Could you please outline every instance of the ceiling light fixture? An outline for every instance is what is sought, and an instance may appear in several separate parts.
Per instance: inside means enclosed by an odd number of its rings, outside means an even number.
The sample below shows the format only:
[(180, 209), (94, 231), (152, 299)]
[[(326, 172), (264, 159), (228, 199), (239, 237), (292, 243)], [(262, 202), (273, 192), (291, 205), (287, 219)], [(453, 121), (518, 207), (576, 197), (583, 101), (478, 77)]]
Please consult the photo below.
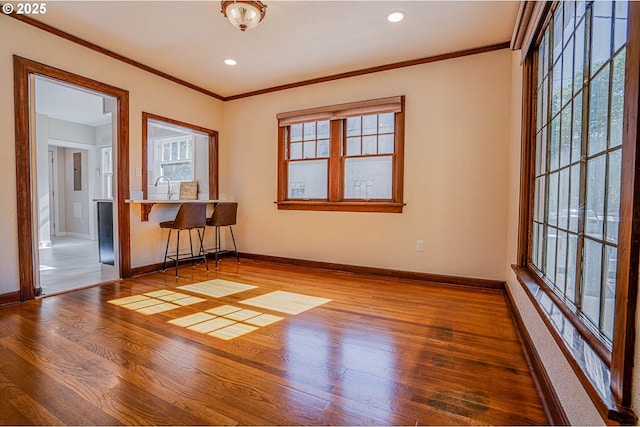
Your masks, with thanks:
[(247, 0), (233, 0), (229, 1), (221, 1), (221, 11), (226, 18), (230, 21), (232, 25), (238, 28), (242, 31), (256, 27), (264, 18), (266, 13), (266, 6), (263, 2), (255, 0), (245, 1)]
[(404, 13), (399, 11), (396, 11), (389, 13), (387, 16), (388, 21), (394, 23), (402, 21), (404, 18)]
[(237, 64), (237, 61), (231, 58), (228, 58), (224, 60), (224, 64), (232, 66)]

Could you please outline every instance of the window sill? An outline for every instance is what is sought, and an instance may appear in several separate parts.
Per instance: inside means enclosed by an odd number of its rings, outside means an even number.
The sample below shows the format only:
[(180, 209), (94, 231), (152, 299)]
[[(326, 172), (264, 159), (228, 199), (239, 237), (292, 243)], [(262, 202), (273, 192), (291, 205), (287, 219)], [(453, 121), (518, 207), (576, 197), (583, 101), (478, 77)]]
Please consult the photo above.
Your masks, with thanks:
[(552, 292), (537, 282), (534, 274), (527, 269), (513, 264), (512, 268), (518, 280), (575, 372), (580, 381), (603, 418), (623, 424), (634, 424), (637, 419), (636, 415), (630, 409), (619, 406), (615, 402), (610, 389), (611, 373), (608, 365), (598, 354), (572, 323), (547, 292)]
[(363, 201), (343, 202), (311, 201), (279, 201), (275, 202), (280, 210), (302, 210), (325, 211), (370, 212), (393, 213), (402, 213), (405, 203), (383, 202), (367, 202)]

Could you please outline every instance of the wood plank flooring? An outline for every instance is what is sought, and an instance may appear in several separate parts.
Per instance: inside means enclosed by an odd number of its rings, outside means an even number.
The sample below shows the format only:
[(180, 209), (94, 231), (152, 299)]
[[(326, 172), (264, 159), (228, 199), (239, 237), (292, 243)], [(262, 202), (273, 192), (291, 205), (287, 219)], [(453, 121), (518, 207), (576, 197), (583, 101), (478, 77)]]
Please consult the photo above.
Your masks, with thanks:
[[(180, 267), (178, 280), (172, 270), (49, 297), (19, 305), (0, 308), (0, 417), (2, 424), (91, 425), (322, 425), (548, 425), (503, 295), (499, 292), (373, 277), (255, 261), (223, 259), (218, 270), (207, 273), (203, 267)], [(207, 301), (148, 316), (107, 302), (114, 299), (165, 289), (177, 292), (176, 287), (218, 278), (258, 286), (249, 290), (220, 298), (204, 297)], [(232, 305), (282, 317), (279, 321), (228, 341), (169, 323), (174, 319), (222, 305)], [(277, 291), (291, 292), (332, 300), (296, 315), (241, 305), (239, 301)]]

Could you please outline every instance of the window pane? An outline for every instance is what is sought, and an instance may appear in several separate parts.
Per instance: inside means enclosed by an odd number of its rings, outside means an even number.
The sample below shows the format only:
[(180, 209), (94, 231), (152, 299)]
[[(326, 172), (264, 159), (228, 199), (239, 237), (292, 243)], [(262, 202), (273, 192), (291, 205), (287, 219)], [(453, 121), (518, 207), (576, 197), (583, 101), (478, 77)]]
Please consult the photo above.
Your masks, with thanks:
[(561, 115), (561, 124), (560, 147), (560, 168), (569, 164), (571, 160), (571, 154), (572, 136), (571, 131), (572, 125), (571, 118), (572, 110), (571, 105), (566, 106)]
[(568, 229), (569, 209), (569, 177), (570, 169), (566, 168), (560, 171), (559, 190), (559, 208), (558, 227), (562, 229)]
[(361, 135), (361, 117), (357, 116), (359, 117), (349, 117), (346, 122), (347, 124), (347, 136), (354, 136)]
[(359, 137), (349, 137), (351, 138), (347, 138), (347, 147), (346, 154), (347, 156), (351, 156), (360, 155), (361, 153), (361, 138)]
[(578, 21), (584, 16), (585, 12), (585, 6), (586, 8), (585, 1), (583, 0), (576, 2), (576, 21)]
[(302, 143), (298, 142), (290, 144), (289, 160), (290, 159), (301, 159), (302, 157)]
[(573, 30), (575, 25), (574, 14), (574, 1), (563, 1), (564, 11), (564, 40), (566, 41), (567, 37)]
[(600, 0), (593, 2), (592, 46), (591, 61), (591, 75), (594, 75), (611, 55), (611, 42), (612, 20), (612, 2)]
[(585, 239), (585, 258), (582, 303), (582, 311), (593, 323), (597, 328), (599, 325), (600, 304), (601, 286), (602, 258), (602, 245), (589, 239)]
[(607, 337), (612, 340), (613, 338), (614, 315), (615, 309), (615, 300), (617, 261), (617, 249), (606, 245), (605, 252), (605, 275), (604, 316), (602, 330)]
[(556, 226), (558, 222), (558, 173), (556, 172), (549, 175), (548, 211), (548, 224)]
[(585, 233), (595, 238), (602, 239), (603, 235), (604, 215), (604, 204), (606, 169), (606, 156), (601, 156), (587, 161), (586, 203), (585, 224)]
[(607, 140), (608, 110), (609, 88), (609, 73), (607, 65), (597, 77), (593, 79), (590, 85), (589, 125), (589, 132), (588, 155), (590, 156), (598, 153), (606, 148)]
[(573, 108), (573, 114), (572, 137), (572, 150), (571, 161), (575, 162), (579, 161), (581, 152), (582, 138), (582, 94), (580, 94), (574, 99)]
[(312, 160), (310, 161), (305, 161), (289, 162), (288, 175), (288, 198), (314, 199), (326, 199), (328, 186), (328, 173), (327, 160)]
[(345, 159), (344, 168), (345, 173), (344, 190), (344, 197), (347, 199), (391, 199), (392, 195), (392, 156), (374, 156), (376, 157), (356, 158), (349, 158)]
[(290, 126), (290, 141), (301, 141), (302, 139), (302, 124), (295, 124)]
[(546, 239), (547, 237), (546, 248), (546, 263), (544, 272), (546, 277), (553, 283), (555, 283), (556, 254), (557, 242), (557, 230), (551, 227), (547, 227), (547, 232)]
[(316, 145), (315, 141), (306, 141), (304, 142), (303, 153), (303, 157), (306, 158), (315, 158), (316, 156)]
[(568, 243), (567, 240), (567, 233), (559, 230), (558, 234), (557, 249), (557, 253), (556, 274), (555, 285), (562, 295), (564, 295), (565, 291), (566, 270), (567, 252)]
[(585, 29), (584, 19), (576, 30), (574, 38), (574, 76), (573, 81), (574, 89), (574, 93), (577, 93), (583, 87), (584, 69)]
[(616, 1), (615, 4), (615, 11), (614, 34), (614, 53), (626, 42), (627, 38), (628, 5), (628, 2), (624, 1)]
[(166, 176), (171, 182), (184, 181), (189, 181), (193, 180), (193, 170), (191, 162), (181, 162), (177, 163), (165, 164), (161, 166), (161, 171), (162, 175)]
[(618, 239), (619, 216), (620, 198), (620, 187), (621, 165), (621, 150), (616, 150), (609, 154), (607, 199), (606, 241), (618, 244)]
[(166, 143), (162, 145), (162, 161), (169, 161), (171, 158), (171, 145), (170, 143)]
[(542, 112), (542, 116), (544, 120), (545, 124), (548, 120), (548, 98), (549, 94), (548, 93), (549, 79), (550, 78), (546, 77), (543, 82), (542, 91), (543, 99)]
[(571, 187), (570, 193), (569, 212), (569, 230), (573, 232), (577, 233), (578, 229), (579, 210), (580, 184), (580, 164), (571, 167), (570, 185)]
[(559, 56), (562, 49), (562, 39), (563, 17), (563, 11), (562, 4), (559, 4), (554, 14), (553, 25), (553, 56), (554, 60)]
[(545, 246), (544, 248), (545, 240), (545, 234), (544, 232), (547, 227), (541, 225), (539, 226), (538, 243), (537, 248), (538, 254), (538, 258), (539, 262), (538, 267), (540, 271), (544, 271), (543, 267), (545, 251)]
[(176, 141), (171, 143), (171, 147), (170, 160), (178, 160), (179, 158), (179, 142)]
[(548, 33), (545, 33), (545, 35), (540, 46), (540, 47), (542, 51), (541, 53), (542, 57), (541, 63), (542, 61), (543, 76), (547, 76), (549, 68), (549, 37)]
[(317, 138), (320, 139), (329, 138), (330, 132), (330, 122), (327, 120), (323, 121), (321, 121), (317, 122)]
[(626, 55), (626, 49), (620, 52), (614, 59), (612, 88), (611, 99), (611, 127), (610, 146), (614, 147), (622, 144), (623, 122), (624, 92), (625, 69)]
[(304, 140), (316, 139), (316, 122), (309, 122), (303, 124), (303, 136)]
[(317, 143), (317, 149), (318, 151), (317, 156), (321, 158), (325, 157), (329, 157), (330, 147), (330, 145), (329, 140), (319, 140)]
[(537, 199), (536, 204), (537, 217), (541, 222), (544, 221), (544, 215), (546, 206), (545, 204), (546, 176), (543, 176), (536, 180), (539, 184), (539, 199)]
[(378, 133), (382, 134), (383, 133), (393, 133), (395, 130), (395, 113), (385, 113), (378, 116), (379, 120), (378, 129)]
[(565, 296), (571, 301), (575, 304), (575, 294), (576, 282), (575, 278), (576, 272), (577, 243), (577, 235), (570, 234), (568, 235), (567, 272), (567, 277), (565, 291)]
[(571, 37), (563, 55), (562, 89), (562, 105), (564, 106), (571, 99), (573, 91), (573, 37)]
[(377, 137), (375, 136), (365, 136), (362, 140), (362, 154), (364, 155), (377, 154)]
[(533, 223), (532, 232), (532, 258), (531, 263), (532, 261), (533, 265), (538, 266), (539, 264), (537, 247), (538, 241), (539, 224), (535, 222)]
[(560, 111), (561, 99), (562, 77), (562, 57), (558, 59), (558, 60), (554, 66), (552, 72), (552, 91), (551, 98), (552, 102), (551, 108), (552, 106), (551, 115), (553, 116)]
[(543, 219), (540, 215), (539, 203), (541, 202), (541, 196), (540, 194), (543, 177), (535, 178), (534, 187), (534, 203), (533, 220), (536, 221), (542, 222), (544, 218)]
[(376, 115), (367, 115), (369, 116), (364, 116), (362, 117), (363, 123), (363, 127), (362, 134), (365, 135), (377, 134), (378, 125), (377, 124), (377, 120), (378, 116)]
[(549, 170), (552, 171), (558, 169), (559, 165), (559, 155), (560, 121), (560, 114), (553, 119), (551, 126), (551, 135), (549, 153), (550, 159)]
[(388, 134), (384, 135), (380, 135), (378, 138), (378, 154), (390, 154), (394, 153), (394, 146), (395, 138), (394, 134)]

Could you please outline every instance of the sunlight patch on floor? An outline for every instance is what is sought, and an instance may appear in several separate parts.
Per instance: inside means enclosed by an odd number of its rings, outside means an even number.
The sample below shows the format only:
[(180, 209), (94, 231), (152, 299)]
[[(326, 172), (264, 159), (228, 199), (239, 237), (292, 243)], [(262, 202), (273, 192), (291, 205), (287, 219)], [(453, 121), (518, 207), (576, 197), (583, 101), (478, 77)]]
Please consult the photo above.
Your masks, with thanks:
[(168, 323), (186, 328), (193, 331), (209, 335), (220, 339), (227, 340), (233, 339), (263, 327), (277, 322), (284, 319), (281, 317), (229, 305), (224, 305), (211, 309), (168, 321)]
[(135, 295), (108, 301), (108, 303), (115, 305), (147, 315), (159, 313), (175, 309), (184, 306), (206, 301), (205, 299), (192, 296), (167, 290), (160, 290), (140, 295)]
[(188, 285), (179, 286), (178, 289), (184, 290), (216, 298), (224, 297), (230, 295), (252, 289), (256, 288), (258, 286), (249, 285), (221, 279), (215, 279), (207, 281)]
[(260, 296), (241, 301), (241, 304), (249, 305), (270, 310), (291, 314), (298, 314), (310, 309), (331, 301), (330, 299), (310, 296), (294, 293), (282, 291), (276, 291)]

